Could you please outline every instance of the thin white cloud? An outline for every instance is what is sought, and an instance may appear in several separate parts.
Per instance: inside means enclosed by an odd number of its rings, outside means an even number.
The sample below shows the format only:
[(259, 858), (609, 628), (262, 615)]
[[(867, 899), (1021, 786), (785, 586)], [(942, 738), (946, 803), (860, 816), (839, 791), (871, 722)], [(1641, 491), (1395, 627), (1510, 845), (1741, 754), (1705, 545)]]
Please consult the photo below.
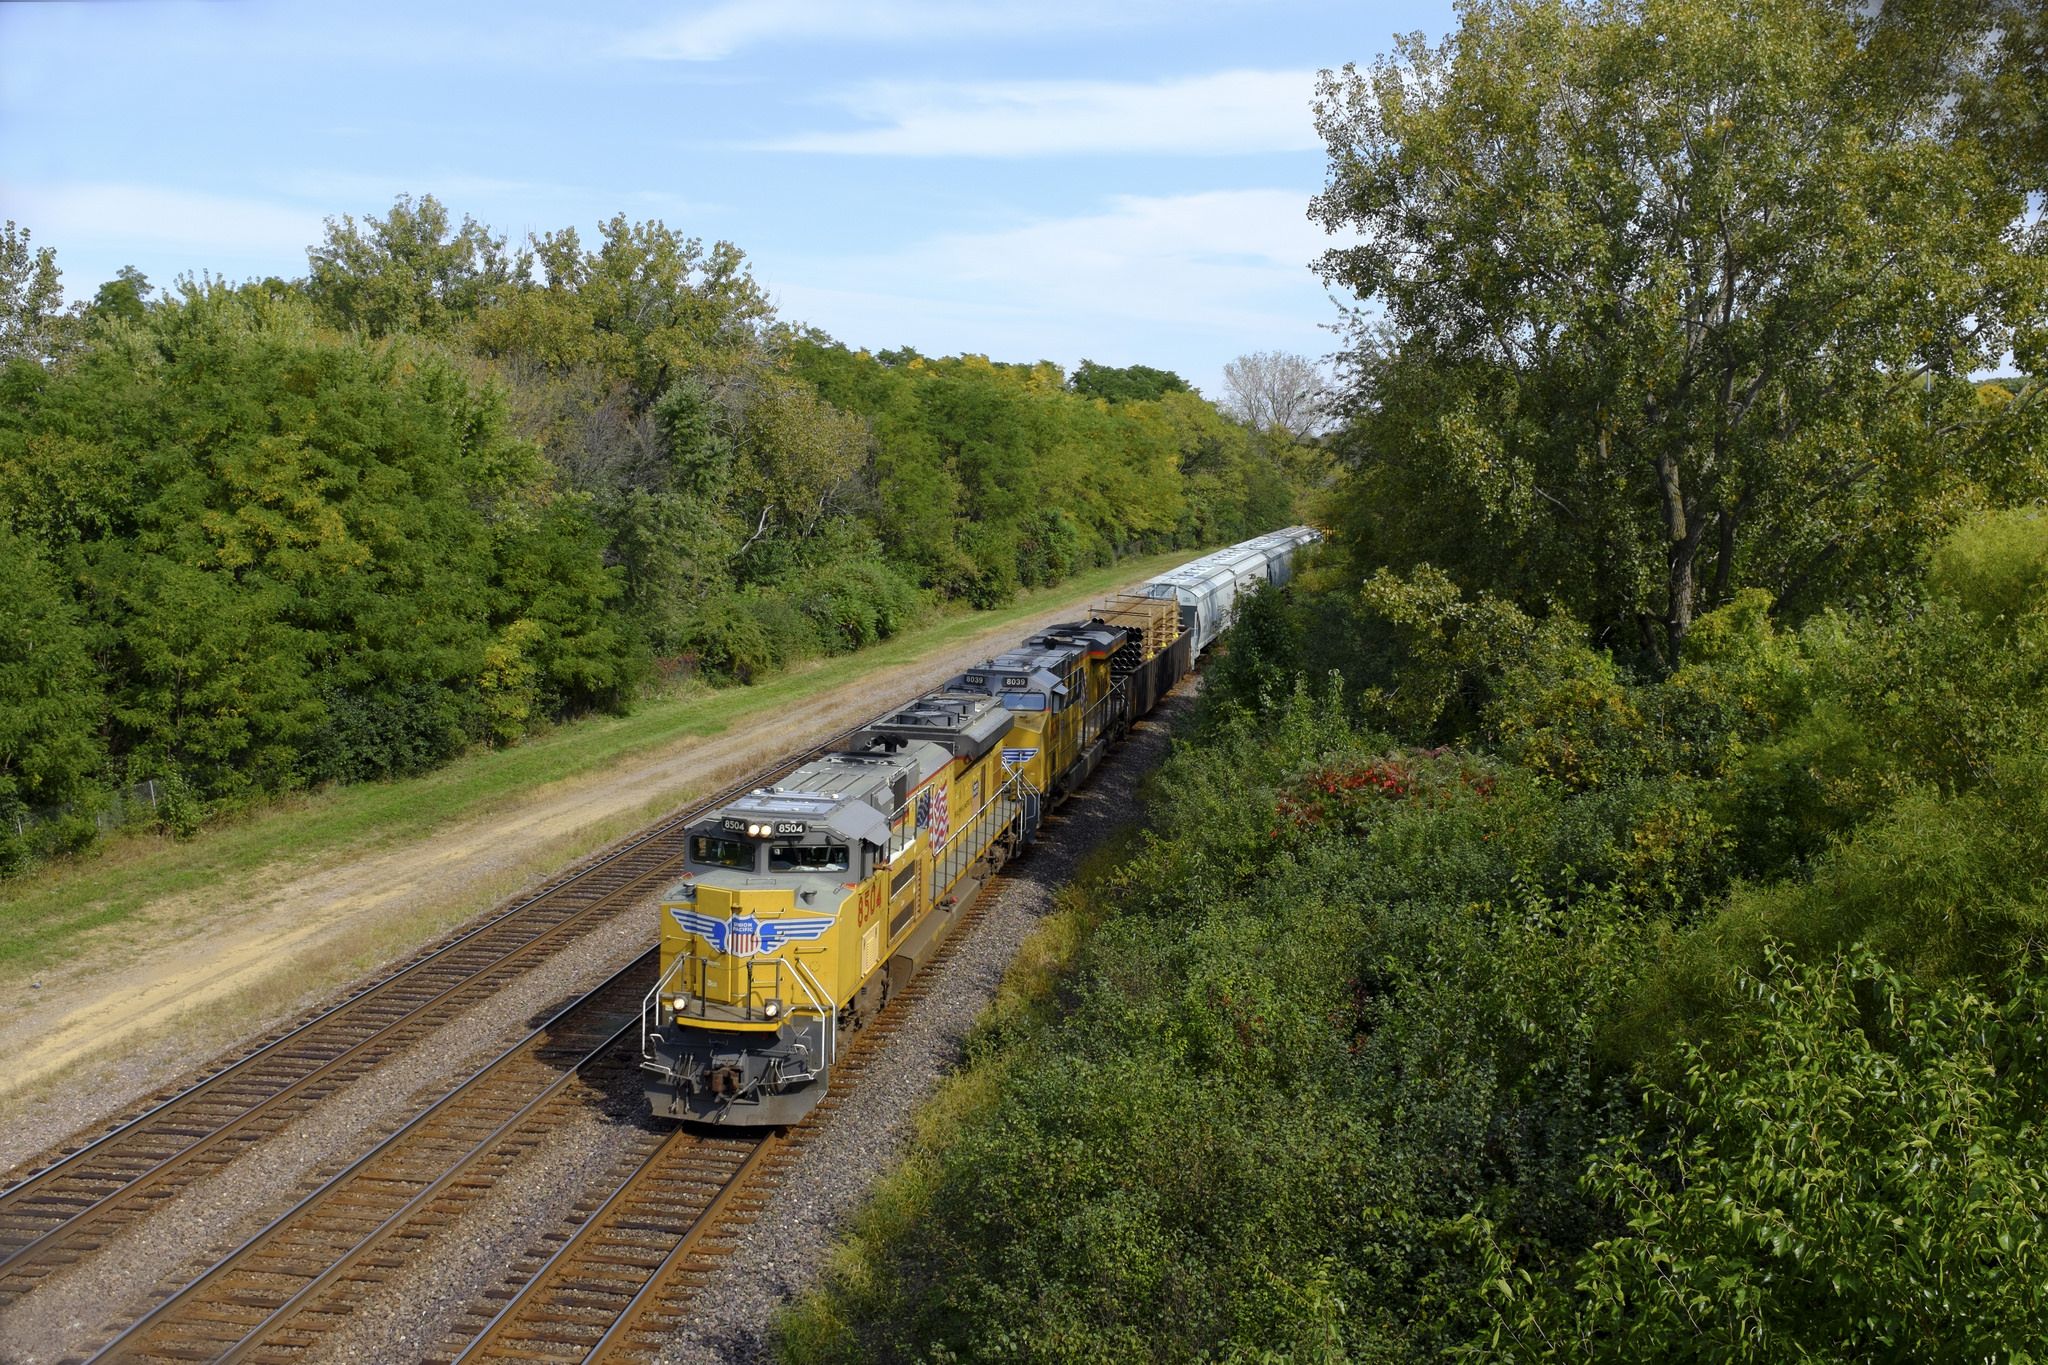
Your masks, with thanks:
[(870, 84), (849, 91), (838, 99), (856, 118), (878, 126), (806, 133), (768, 143), (764, 149), (866, 155), (1008, 157), (1119, 152), (1229, 154), (1310, 150), (1320, 148), (1309, 110), (1315, 72), (1243, 70), (1216, 73), (1152, 83), (1077, 81), (1019, 81), (964, 84)]
[(1296, 295), (1310, 279), (1308, 264), (1329, 241), (1305, 216), (1306, 195), (1282, 188), (1199, 192), (1172, 196), (1115, 196), (1102, 213), (1040, 221), (994, 232), (941, 235), (908, 254), (911, 270), (927, 270), (1049, 312), (1118, 312), (1160, 321), (1204, 325), (1263, 316), (1274, 295)]
[(621, 44), (621, 55), (658, 60), (716, 61), (748, 47), (771, 42), (858, 41), (895, 44), (1023, 35), (1057, 36), (1078, 30), (1121, 26), (1139, 16), (1148, 6), (1112, 6), (979, 0), (727, 0), (691, 14), (638, 31)]
[(1146, 362), (1176, 368), (1196, 383), (1212, 383), (1223, 361), (1249, 350), (1276, 348), (1320, 356), (1332, 343), (1319, 325), (1334, 315), (1308, 265), (1332, 241), (1306, 219), (1305, 190), (1245, 189), (1166, 196), (1117, 196), (1094, 214), (1037, 221), (991, 232), (943, 234), (887, 254), (813, 260), (788, 270), (757, 261), (787, 316), (813, 323), (855, 346), (913, 345), (934, 355), (967, 349), (1006, 359), (1052, 359), (1071, 365), (1084, 356), (1108, 363)]
[(69, 245), (130, 244), (140, 247), (207, 248), (234, 252), (299, 254), (322, 236), (323, 212), (277, 200), (221, 195), (134, 183), (74, 182), (0, 183), (0, 201), (7, 215), (31, 227), (41, 241), (62, 249)]

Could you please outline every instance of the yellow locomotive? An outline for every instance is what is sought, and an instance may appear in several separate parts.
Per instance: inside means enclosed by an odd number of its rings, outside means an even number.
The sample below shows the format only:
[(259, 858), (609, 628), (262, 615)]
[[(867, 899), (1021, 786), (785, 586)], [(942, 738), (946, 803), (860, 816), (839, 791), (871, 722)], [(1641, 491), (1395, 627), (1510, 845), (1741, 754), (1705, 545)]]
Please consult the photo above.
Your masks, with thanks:
[(660, 976), (642, 1006), (642, 1063), (656, 1116), (748, 1126), (792, 1124), (821, 1099), (846, 1035), (864, 1026), (927, 960), (989, 875), (1033, 839), (1043, 811), (1083, 782), (1112, 744), (1191, 668), (1203, 617), (1184, 590), (1154, 591), (1158, 579), (1140, 594), (1112, 598), (1080, 622), (1054, 627), (855, 732), (842, 746), (707, 815), (686, 831), (686, 867), (661, 904)]

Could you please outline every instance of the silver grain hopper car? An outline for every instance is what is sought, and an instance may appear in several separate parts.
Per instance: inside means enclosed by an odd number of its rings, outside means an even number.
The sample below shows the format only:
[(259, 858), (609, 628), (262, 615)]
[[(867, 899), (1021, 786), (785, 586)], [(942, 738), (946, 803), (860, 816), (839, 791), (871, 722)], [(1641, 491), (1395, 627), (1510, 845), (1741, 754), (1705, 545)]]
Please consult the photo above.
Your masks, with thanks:
[(1239, 597), (1257, 585), (1283, 585), (1292, 575), (1294, 556), (1302, 546), (1321, 540), (1321, 533), (1308, 526), (1296, 526), (1248, 541), (1191, 562), (1148, 582), (1138, 591), (1146, 597), (1178, 599), (1184, 629), (1190, 634), (1195, 654), (1208, 648), (1233, 619)]

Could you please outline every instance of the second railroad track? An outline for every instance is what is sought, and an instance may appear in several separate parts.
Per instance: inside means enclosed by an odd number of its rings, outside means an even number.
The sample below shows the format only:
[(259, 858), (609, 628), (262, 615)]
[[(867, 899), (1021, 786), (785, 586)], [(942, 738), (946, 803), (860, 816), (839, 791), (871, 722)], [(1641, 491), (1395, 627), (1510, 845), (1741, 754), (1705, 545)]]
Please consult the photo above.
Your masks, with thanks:
[(643, 909), (679, 868), (686, 825), (703, 810), (777, 777), (823, 748), (819, 746), (766, 767), (671, 816), (424, 950), (341, 1001), (264, 1040), (250, 1051), (94, 1135), (51, 1153), (38, 1167), (0, 1192), (0, 1309), (14, 1302), (49, 1275), (86, 1257), (169, 1198), (309, 1113), (371, 1070), (492, 997), (522, 973), (622, 915)]

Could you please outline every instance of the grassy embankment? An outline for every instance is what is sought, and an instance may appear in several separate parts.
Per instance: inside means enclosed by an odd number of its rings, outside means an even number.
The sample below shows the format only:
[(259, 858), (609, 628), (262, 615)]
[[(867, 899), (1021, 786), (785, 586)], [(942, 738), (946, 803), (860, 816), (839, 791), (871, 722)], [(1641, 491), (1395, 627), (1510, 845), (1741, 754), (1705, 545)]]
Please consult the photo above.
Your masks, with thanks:
[(1139, 838), (1138, 830), (1125, 830), (1087, 857), (1073, 881), (1055, 893), (1054, 908), (1024, 940), (967, 1041), (968, 1065), (949, 1074), (915, 1110), (913, 1135), (906, 1149), (867, 1194), (849, 1232), (832, 1251), (828, 1273), (816, 1288), (785, 1306), (774, 1327), (780, 1359), (808, 1364), (830, 1361), (845, 1344), (846, 1327), (837, 1314), (843, 1300), (891, 1282), (895, 1259), (930, 1218), (944, 1182), (943, 1157), (967, 1125), (986, 1121), (996, 1105), (1007, 1069), (1022, 1056), (1030, 1038), (1061, 1013), (1060, 987), (1088, 937), (1107, 911), (1101, 895), (1106, 877), (1124, 864)]
[[(63, 958), (82, 933), (121, 924), (152, 904), (203, 892), (215, 900), (286, 869), (303, 871), (429, 836), (437, 830), (520, 802), (545, 785), (581, 777), (687, 739), (717, 735), (812, 693), (897, 666), (1069, 602), (1077, 604), (1190, 559), (1197, 551), (1174, 551), (1088, 572), (989, 612), (946, 611), (867, 650), (799, 665), (751, 686), (714, 689), (694, 684), (640, 703), (629, 716), (588, 716), (506, 749), (478, 750), (420, 777), (329, 789), (272, 802), (179, 841), (143, 831), (118, 834), (85, 858), (51, 865), (0, 891), (0, 980), (24, 976)], [(626, 832), (632, 820), (603, 823), (581, 833), (577, 849), (553, 848), (550, 856), (579, 856)], [(442, 907), (434, 919), (454, 923), (512, 888), (494, 883), (476, 886), (463, 904)]]

